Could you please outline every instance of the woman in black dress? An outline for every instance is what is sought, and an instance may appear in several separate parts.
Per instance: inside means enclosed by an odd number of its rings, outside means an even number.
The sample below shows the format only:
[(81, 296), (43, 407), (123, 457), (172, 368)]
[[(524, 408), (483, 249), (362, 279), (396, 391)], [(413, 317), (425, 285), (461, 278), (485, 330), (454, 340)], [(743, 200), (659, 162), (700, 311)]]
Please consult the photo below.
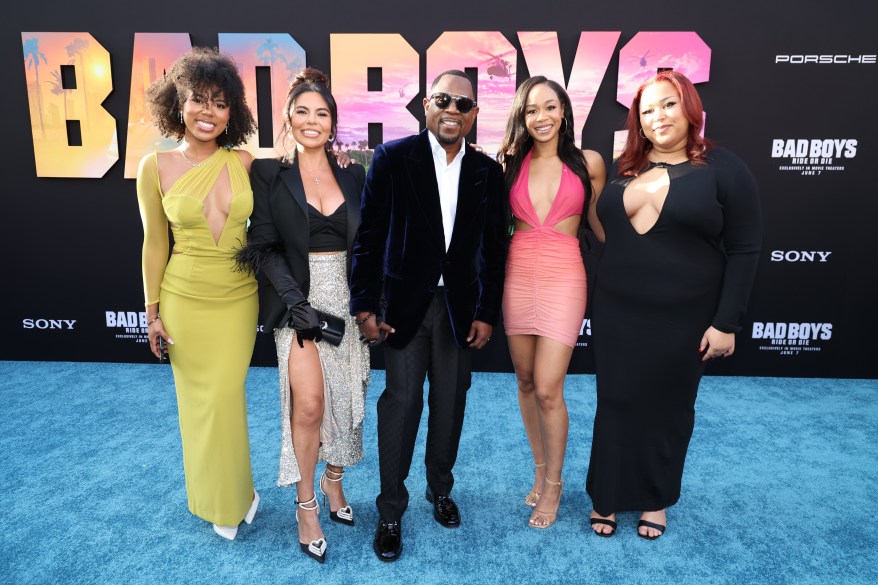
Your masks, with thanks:
[(586, 488), (593, 502), (592, 528), (599, 536), (612, 536), (616, 529), (615, 512), (642, 511), (637, 535), (657, 539), (666, 528), (665, 509), (678, 501), (685, 457), (694, 424), (694, 406), (701, 374), (708, 359), (731, 356), (757, 266), (761, 243), (761, 213), (755, 181), (743, 161), (727, 150), (716, 148), (700, 136), (703, 123), (703, 107), (693, 84), (679, 72), (663, 71), (646, 81), (638, 90), (627, 119), (628, 138), (623, 153), (611, 168), (606, 186), (597, 203), (597, 214), (607, 242), (597, 268), (592, 320), (598, 401)]

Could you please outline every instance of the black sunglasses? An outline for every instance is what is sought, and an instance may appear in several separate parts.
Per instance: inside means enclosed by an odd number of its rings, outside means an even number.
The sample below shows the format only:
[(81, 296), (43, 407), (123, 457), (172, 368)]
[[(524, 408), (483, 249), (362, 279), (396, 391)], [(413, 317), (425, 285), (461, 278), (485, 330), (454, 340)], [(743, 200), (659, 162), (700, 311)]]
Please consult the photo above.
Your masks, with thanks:
[(438, 92), (431, 95), (429, 99), (439, 108), (443, 110), (448, 108), (453, 100), (458, 111), (463, 114), (467, 114), (476, 106), (476, 102), (472, 99), (468, 97), (446, 93), (447, 92)]

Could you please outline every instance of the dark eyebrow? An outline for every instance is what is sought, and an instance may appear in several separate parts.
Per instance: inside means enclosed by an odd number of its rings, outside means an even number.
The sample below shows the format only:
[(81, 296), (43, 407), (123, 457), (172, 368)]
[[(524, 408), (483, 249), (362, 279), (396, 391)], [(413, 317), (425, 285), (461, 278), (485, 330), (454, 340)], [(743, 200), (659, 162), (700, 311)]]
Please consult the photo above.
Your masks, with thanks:
[[(322, 106), (315, 108), (315, 111), (321, 112), (331, 113), (329, 108)], [(310, 110), (307, 106), (303, 105), (297, 105), (296, 104), (295, 109), (300, 109), (298, 108), (304, 109), (310, 111)]]
[[(551, 102), (556, 102), (560, 101), (554, 98), (550, 98), (550, 99), (543, 101), (543, 105), (549, 104)], [(525, 107), (533, 107), (537, 105), (538, 104), (533, 103), (529, 103), (525, 105), (527, 106)]]
[[(670, 99), (676, 99), (677, 97), (676, 95), (672, 95), (660, 99), (658, 103), (662, 103)], [(641, 103), (641, 108), (647, 108), (651, 105), (649, 104)]]
[(209, 99), (215, 101), (227, 101), (225, 97), (222, 93), (218, 94), (210, 94), (206, 95), (198, 91), (192, 91), (191, 97), (199, 98), (204, 99)]

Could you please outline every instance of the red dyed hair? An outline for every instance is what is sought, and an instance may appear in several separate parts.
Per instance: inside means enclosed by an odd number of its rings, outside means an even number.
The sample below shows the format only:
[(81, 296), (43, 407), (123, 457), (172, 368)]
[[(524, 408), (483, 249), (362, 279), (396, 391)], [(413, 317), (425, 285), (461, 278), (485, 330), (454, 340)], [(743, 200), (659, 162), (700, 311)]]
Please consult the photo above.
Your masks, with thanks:
[(647, 156), (653, 145), (641, 135), (640, 106), (642, 94), (646, 87), (659, 82), (666, 81), (672, 84), (679, 95), (683, 113), (689, 124), (687, 144), (686, 149), (689, 160), (696, 164), (703, 164), (712, 144), (700, 135), (703, 124), (703, 108), (701, 100), (692, 82), (681, 73), (671, 70), (666, 70), (658, 73), (644, 82), (638, 89), (635, 96), (626, 121), (627, 138), (625, 147), (617, 162), (618, 174), (622, 176), (635, 176), (646, 169), (649, 163)]

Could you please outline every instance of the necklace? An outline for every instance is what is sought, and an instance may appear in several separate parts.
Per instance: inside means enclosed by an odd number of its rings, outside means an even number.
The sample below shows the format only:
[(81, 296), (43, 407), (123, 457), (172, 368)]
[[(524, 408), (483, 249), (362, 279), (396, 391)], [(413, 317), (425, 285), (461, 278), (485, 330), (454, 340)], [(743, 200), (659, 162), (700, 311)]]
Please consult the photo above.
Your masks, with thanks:
[[(683, 149), (670, 152), (666, 152), (656, 153), (654, 150), (651, 154), (657, 158), (662, 158), (665, 160), (656, 161), (650, 160), (648, 156), (647, 159), (651, 168), (668, 168), (688, 161), (689, 159), (687, 152)], [(683, 158), (681, 160), (674, 161), (678, 158)]]
[(313, 176), (313, 180), (315, 184), (319, 185), (320, 181), (319, 176), (316, 176), (316, 173), (320, 171), (322, 167), (322, 158), (319, 164), (318, 163), (317, 169), (313, 170), (309, 169), (302, 164), (300, 164), (301, 168)]
[(207, 164), (210, 159), (219, 149), (219, 146), (215, 151), (201, 162), (197, 163), (192, 162), (185, 154), (185, 149), (181, 149), (180, 151), (184, 159), (190, 166), (195, 167), (202, 167)]

